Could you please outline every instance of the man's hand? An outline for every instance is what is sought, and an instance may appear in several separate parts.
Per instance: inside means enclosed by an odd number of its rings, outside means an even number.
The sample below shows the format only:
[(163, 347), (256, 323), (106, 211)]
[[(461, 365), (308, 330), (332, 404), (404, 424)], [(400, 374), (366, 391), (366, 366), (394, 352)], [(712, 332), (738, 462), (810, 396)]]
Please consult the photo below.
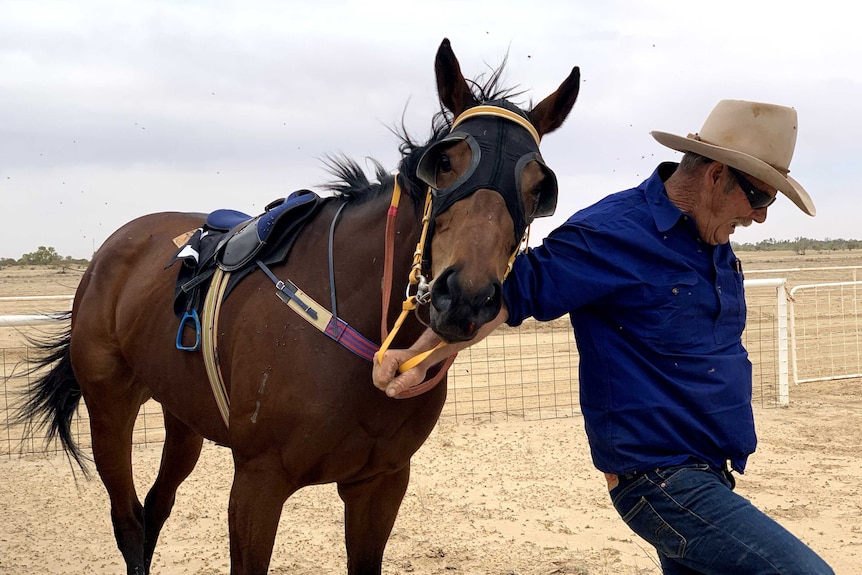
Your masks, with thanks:
[[(387, 396), (393, 397), (406, 390), (416, 386), (424, 381), (429, 368), (447, 357), (464, 349), (482, 340), (508, 318), (508, 311), (504, 304), (499, 314), (492, 320), (481, 327), (473, 340), (440, 346), (441, 339), (430, 329), (426, 329), (416, 342), (408, 349), (389, 349), (383, 355), (381, 362), (377, 356), (373, 359), (373, 369), (372, 374), (373, 384), (379, 389), (386, 392)], [(420, 353), (433, 349), (432, 353), (416, 366), (399, 375), (398, 368), (401, 364)]]
[(423, 362), (402, 374), (398, 374), (398, 368), (401, 364), (415, 356), (417, 352), (410, 349), (391, 349), (386, 351), (381, 362), (375, 357), (373, 364), (372, 378), (375, 387), (386, 392), (387, 396), (392, 397), (404, 391), (421, 383), (425, 379), (428, 366)]

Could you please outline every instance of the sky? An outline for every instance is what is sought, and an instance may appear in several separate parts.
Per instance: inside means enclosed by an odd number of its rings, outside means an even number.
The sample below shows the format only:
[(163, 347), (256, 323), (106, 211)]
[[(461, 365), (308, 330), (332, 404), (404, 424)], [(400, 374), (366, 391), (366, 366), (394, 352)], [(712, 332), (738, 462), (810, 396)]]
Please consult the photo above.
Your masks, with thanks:
[(285, 2), (54, 0), (0, 2), (0, 258), (16, 258), (48, 245), (64, 256), (87, 259), (114, 230), (140, 215), (162, 211), (207, 212), (224, 207), (259, 214), (269, 202), (300, 188), (321, 189), (329, 178), (321, 158), (340, 152), (363, 163), (371, 156), (393, 171), (399, 159), (398, 141), (389, 128), (404, 123), (414, 138), (425, 141), (438, 106), (432, 61), (442, 38), (449, 38), (466, 77), (486, 76), (508, 56), (504, 83), (525, 90), (520, 103), (536, 103), (557, 88), (574, 66), (580, 66), (582, 82), (577, 104), (563, 127), (543, 139), (542, 154), (559, 179), (560, 199), (555, 216), (534, 222), (530, 242), (534, 245), (571, 214), (613, 192), (636, 186), (650, 175), (659, 161), (678, 160), (681, 155), (656, 143), (648, 133), (655, 129), (683, 135), (698, 131), (714, 105), (725, 97), (794, 106), (799, 116), (799, 135), (790, 173), (811, 193), (819, 215), (806, 216), (784, 197), (769, 209), (767, 223), (737, 230), (731, 239), (741, 243), (801, 237), (858, 239), (862, 164), (859, 160), (862, 44), (856, 19), (848, 17), (845, 2), (725, 1), (720, 2), (535, 0), (525, 3), (448, 0)]

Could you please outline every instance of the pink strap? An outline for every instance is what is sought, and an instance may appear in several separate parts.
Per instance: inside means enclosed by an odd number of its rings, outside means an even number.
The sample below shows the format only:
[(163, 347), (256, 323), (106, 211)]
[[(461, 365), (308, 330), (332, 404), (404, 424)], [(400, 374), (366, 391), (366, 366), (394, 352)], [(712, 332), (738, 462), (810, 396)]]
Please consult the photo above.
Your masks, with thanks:
[(444, 362), (438, 373), (430, 379), (424, 381), (417, 385), (407, 389), (394, 396), (397, 399), (405, 399), (414, 397), (422, 394), (434, 388), (442, 379), (446, 374), (457, 356), (457, 353), (448, 357)]

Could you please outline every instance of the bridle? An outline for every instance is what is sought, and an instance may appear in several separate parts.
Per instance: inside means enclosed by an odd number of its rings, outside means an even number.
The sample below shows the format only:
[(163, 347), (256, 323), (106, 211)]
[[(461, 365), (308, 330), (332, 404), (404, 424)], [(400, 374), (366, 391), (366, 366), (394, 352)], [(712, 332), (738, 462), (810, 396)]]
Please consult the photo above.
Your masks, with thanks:
[[(556, 178), (544, 164), (538, 152), (539, 134), (526, 118), (506, 108), (483, 104), (465, 111), (454, 122), (449, 134), (428, 148), (420, 159), (416, 174), (428, 184), (422, 218), (422, 230), (414, 254), (401, 313), (390, 332), (388, 328), (388, 312), (393, 281), (395, 226), (401, 193), (398, 174), (394, 177), (393, 191), (387, 215), (385, 237), (381, 332), (382, 344), (379, 348), (337, 316), (333, 259), (334, 229), (345, 204), (339, 207), (330, 225), (329, 242), (329, 270), (332, 311), (328, 311), (289, 280), (280, 281), (262, 261), (255, 262), (277, 286), (276, 295), (304, 319), (358, 356), (379, 362), (410, 312), (431, 301), (430, 285), (422, 271), (430, 269), (429, 247), (436, 216), (457, 201), (482, 188), (495, 190), (503, 197), (515, 225), (516, 247), (509, 259), (504, 279), (511, 270), (513, 262), (522, 245), (527, 242), (529, 226), (533, 218), (552, 214), (556, 205)], [(204, 307), (205, 325), (202, 338), (208, 376), (222, 416), (227, 426), (229, 410), (227, 396), (217, 359), (216, 337), (219, 308), (227, 281), (228, 273), (217, 282), (214, 274)], [(435, 187), (436, 165), (429, 174), (429, 165), (435, 162), (435, 155), (456, 141), (466, 141), (472, 150), (471, 165), (454, 184), (442, 189)], [(537, 200), (531, 214), (525, 214), (520, 187), (521, 172), (529, 161), (537, 161), (546, 174), (545, 183), (537, 192)], [(401, 399), (416, 396), (435, 386), (445, 375), (455, 358), (454, 354), (448, 357), (434, 377), (394, 396)], [(399, 366), (400, 373), (409, 370), (445, 344), (441, 342), (437, 347), (414, 357)], [(489, 170), (481, 160), (483, 151), (493, 159), (493, 169)], [(510, 132), (512, 125), (521, 128)], [(491, 147), (489, 141), (497, 142)]]
[[(414, 254), (401, 314), (389, 332), (387, 318), (392, 285), (395, 225), (401, 191), (396, 174), (392, 198), (387, 215), (384, 268), (381, 334), (383, 342), (375, 357), (379, 363), (409, 313), (430, 302), (430, 286), (423, 271), (430, 268), (430, 245), (436, 217), (453, 204), (481, 188), (496, 190), (503, 198), (513, 221), (516, 246), (509, 258), (504, 280), (511, 270), (515, 258), (529, 238), (529, 227), (534, 218), (553, 215), (557, 200), (556, 177), (543, 161), (539, 152), (540, 137), (533, 124), (516, 108), (503, 100), (469, 108), (453, 121), (449, 134), (428, 148), (419, 160), (416, 174), (427, 186), (422, 222), (422, 229)], [(436, 187), (436, 161), (442, 149), (460, 141), (466, 141), (472, 152), (470, 167), (452, 184), (443, 189)], [(535, 160), (546, 174), (534, 208), (530, 214), (526, 214), (520, 187), (521, 175), (525, 166)], [(445, 374), (454, 359), (453, 354), (434, 378), (404, 392), (397, 397), (412, 397), (434, 386)], [(398, 371), (402, 373), (414, 367), (446, 343), (441, 342), (435, 348), (419, 354), (400, 365)], [(483, 162), (483, 151), (492, 161)]]

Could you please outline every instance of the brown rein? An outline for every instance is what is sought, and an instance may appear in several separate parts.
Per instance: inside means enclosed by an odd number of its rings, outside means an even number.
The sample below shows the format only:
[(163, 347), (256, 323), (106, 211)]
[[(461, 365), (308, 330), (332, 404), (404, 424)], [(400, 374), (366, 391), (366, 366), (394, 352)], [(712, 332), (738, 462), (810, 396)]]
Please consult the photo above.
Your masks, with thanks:
[[(384, 254), (384, 269), (382, 291), (381, 347), (375, 355), (375, 361), (380, 363), (385, 352), (389, 347), (409, 312), (414, 310), (422, 302), (419, 295), (408, 295), (402, 305), (402, 311), (390, 332), (388, 328), (388, 312), (393, 282), (395, 227), (401, 193), (397, 173), (394, 181), (392, 198), (387, 214)], [(424, 245), (430, 217), (431, 193), (429, 188), (427, 193), (422, 223), (423, 229), (414, 254), (414, 259), (409, 276), (408, 292), (410, 284), (420, 286), (425, 280), (421, 273), (422, 250)], [(437, 385), (451, 366), (457, 354), (452, 354), (444, 361), (440, 371), (431, 378), (394, 396), (398, 399), (410, 398), (421, 394)], [(398, 371), (402, 373), (417, 365), (434, 351), (447, 344), (442, 342), (434, 348), (419, 354), (400, 365)]]

